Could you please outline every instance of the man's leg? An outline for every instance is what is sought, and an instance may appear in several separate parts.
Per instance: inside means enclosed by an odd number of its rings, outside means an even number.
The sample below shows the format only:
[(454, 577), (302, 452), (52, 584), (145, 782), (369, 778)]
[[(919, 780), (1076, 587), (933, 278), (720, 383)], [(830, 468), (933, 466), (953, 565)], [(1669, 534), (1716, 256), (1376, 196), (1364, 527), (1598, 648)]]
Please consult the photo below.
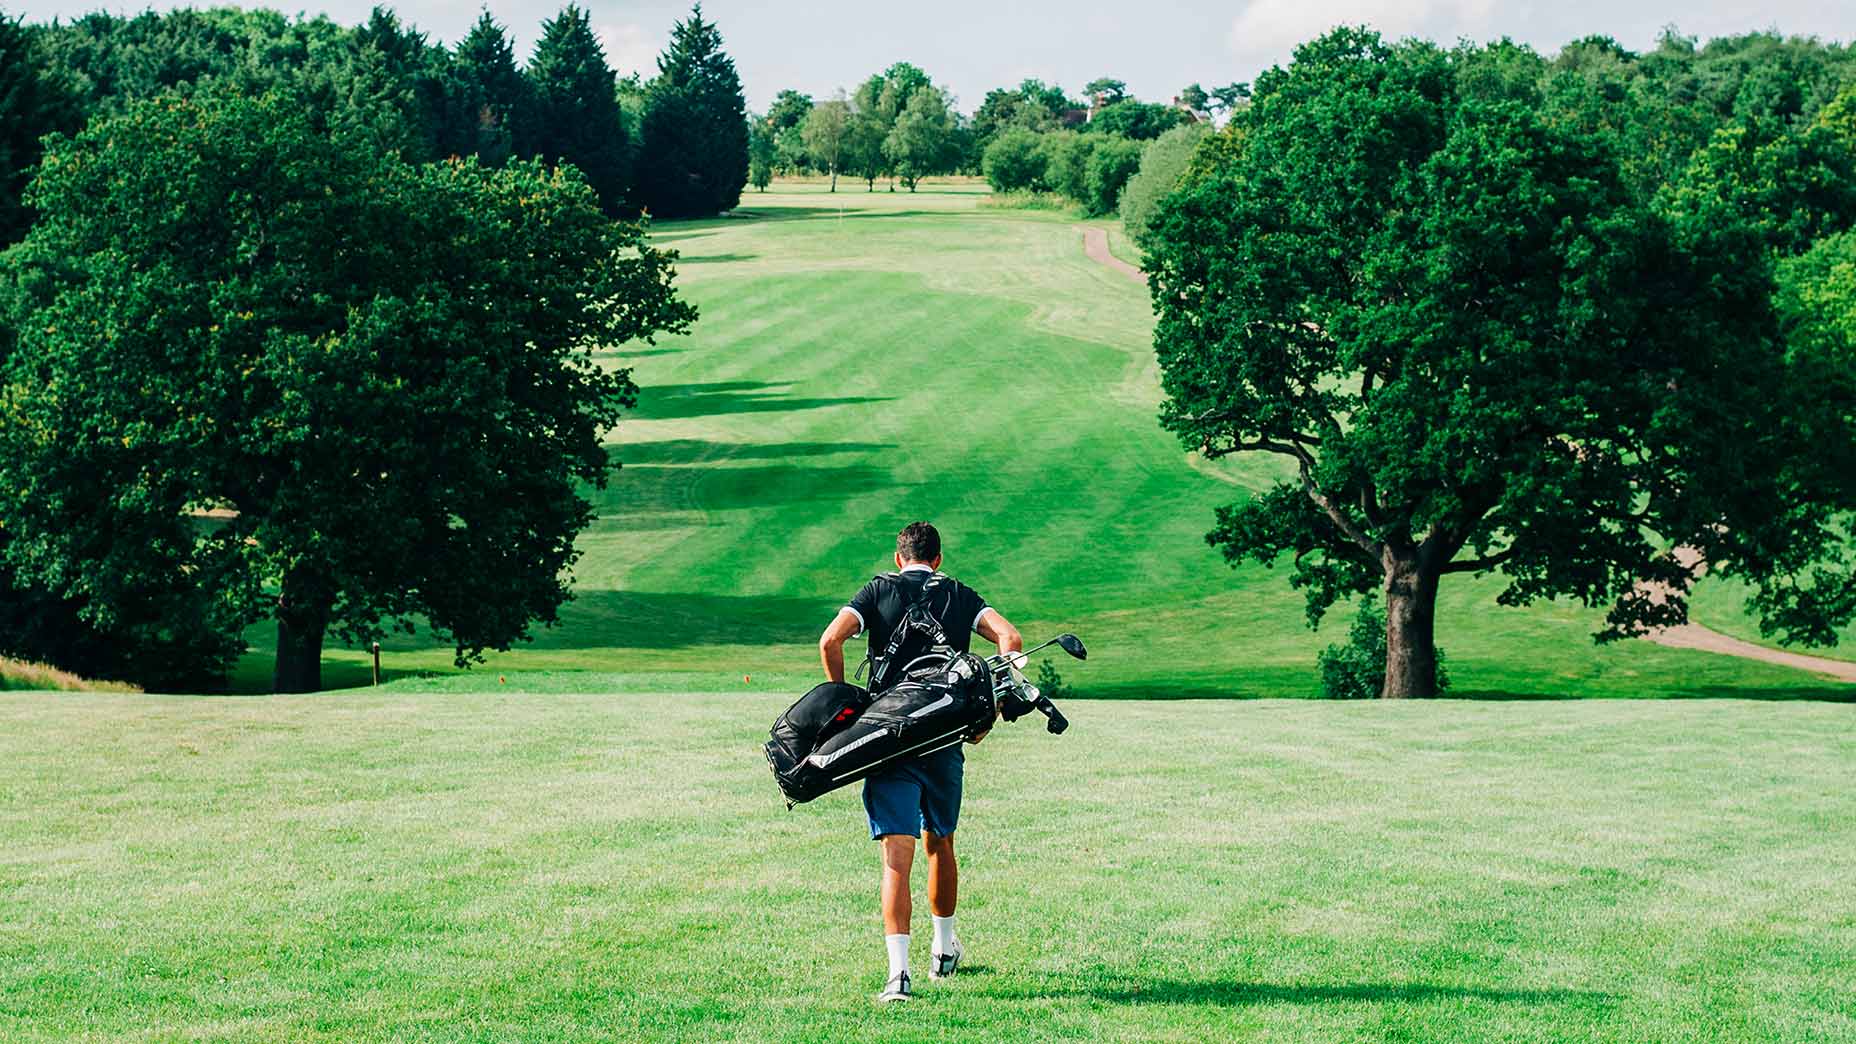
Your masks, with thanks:
[(878, 1001), (907, 1000), (909, 993), (908, 976), (910, 929), (912, 910), (910, 886), (915, 837), (907, 834), (886, 834), (880, 837), (882, 868), (880, 892), (885, 929), (885, 941), (889, 964), (888, 978), (884, 990), (878, 994)]
[(950, 918), (954, 916), (958, 898), (958, 868), (954, 850), (954, 836), (925, 832), (923, 838), (923, 847), (927, 856), (928, 868), (927, 892), (932, 915), (936, 918)]
[(911, 835), (888, 834), (881, 838), (882, 875), (881, 884), (881, 899), (886, 935), (908, 935), (912, 912), (910, 881), (916, 838)]

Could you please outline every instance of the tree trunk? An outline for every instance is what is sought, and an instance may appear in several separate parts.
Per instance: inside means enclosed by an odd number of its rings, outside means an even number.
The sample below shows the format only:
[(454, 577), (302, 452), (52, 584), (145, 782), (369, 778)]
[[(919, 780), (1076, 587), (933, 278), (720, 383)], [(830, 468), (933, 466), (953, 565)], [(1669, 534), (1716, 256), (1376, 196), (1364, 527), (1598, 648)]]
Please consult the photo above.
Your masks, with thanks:
[(298, 567), (286, 575), (277, 610), (277, 645), (274, 664), (273, 691), (277, 693), (307, 693), (321, 691), (321, 653), (333, 597), (319, 577)]
[(1435, 605), (1439, 579), (1438, 570), (1421, 565), (1418, 556), (1402, 557), (1388, 550), (1385, 556), (1386, 665), (1382, 698), (1428, 698), (1436, 695), (1437, 668), (1434, 632)]
[(835, 193), (838, 176), (838, 173), (835, 167), (831, 169), (831, 175), (830, 192)]

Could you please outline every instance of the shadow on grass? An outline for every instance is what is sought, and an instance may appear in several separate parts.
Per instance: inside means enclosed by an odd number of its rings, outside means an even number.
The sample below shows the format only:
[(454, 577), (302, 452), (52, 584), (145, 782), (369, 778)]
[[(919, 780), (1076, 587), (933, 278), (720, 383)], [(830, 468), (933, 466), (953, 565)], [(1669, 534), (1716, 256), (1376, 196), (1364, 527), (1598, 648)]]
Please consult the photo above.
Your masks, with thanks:
[(623, 465), (679, 465), (741, 460), (781, 460), (827, 456), (844, 453), (878, 452), (894, 448), (893, 444), (864, 442), (780, 442), (762, 443), (730, 442), (696, 439), (674, 439), (634, 443), (610, 443), (606, 447), (612, 460)]
[(799, 464), (762, 464), (739, 466), (669, 466), (634, 462), (617, 470), (593, 500), (598, 516), (591, 533), (622, 531), (629, 528), (678, 528), (718, 523), (702, 513), (841, 501), (850, 497), (887, 491), (902, 492), (909, 487), (896, 482), (889, 470), (861, 464), (838, 466)]
[(707, 645), (813, 644), (844, 599), (642, 592), (579, 588), (573, 600), (562, 607), (560, 624), (552, 629), (535, 629), (533, 649), (619, 648), (668, 649)]
[(1610, 1002), (1613, 995), (1595, 991), (1559, 989), (1498, 989), (1418, 983), (1366, 983), (1305, 985), (1215, 981), (1153, 980), (1114, 985), (1064, 987), (1053, 991), (1029, 990), (1017, 995), (1029, 999), (1048, 996), (1080, 996), (1118, 1004), (1196, 1005), (1234, 1007), (1264, 1004), (1385, 1003), (1412, 1003), (1473, 1001), (1522, 1004)]
[(784, 391), (791, 384), (750, 381), (732, 381), (688, 384), (647, 386), (639, 392), (639, 404), (634, 416), (646, 419), (676, 419), (748, 413), (798, 411), (841, 405), (893, 401), (886, 397), (857, 396), (793, 398)]
[(676, 264), (681, 265), (748, 261), (756, 259), (760, 255), (745, 253), (725, 253), (710, 255), (682, 255), (677, 259)]
[(1518, 702), (1608, 699), (1697, 700), (1739, 700), (1781, 702), (1808, 701), (1844, 703), (1856, 703), (1856, 685), (1824, 685), (1820, 686), (1768, 687), (1707, 686), (1694, 689), (1663, 692), (1644, 697), (1514, 692), (1477, 690), (1448, 693), (1438, 699), (1484, 702)]
[(667, 348), (663, 347), (637, 350), (624, 347), (594, 350), (591, 354), (597, 358), (615, 358), (627, 360), (657, 357), (684, 353), (687, 349), (682, 348)]

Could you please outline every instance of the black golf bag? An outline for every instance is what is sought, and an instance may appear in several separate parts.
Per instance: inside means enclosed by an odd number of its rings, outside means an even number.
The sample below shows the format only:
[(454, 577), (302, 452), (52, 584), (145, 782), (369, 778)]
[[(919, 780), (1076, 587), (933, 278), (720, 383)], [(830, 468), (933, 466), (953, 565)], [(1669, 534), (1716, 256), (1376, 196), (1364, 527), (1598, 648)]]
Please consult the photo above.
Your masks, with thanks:
[(990, 671), (984, 660), (969, 654), (954, 654), (905, 673), (902, 680), (873, 698), (865, 689), (844, 683), (825, 683), (814, 688), (775, 721), (765, 751), (778, 783), (790, 805), (808, 801), (898, 763), (954, 746), (991, 727), (997, 714)]

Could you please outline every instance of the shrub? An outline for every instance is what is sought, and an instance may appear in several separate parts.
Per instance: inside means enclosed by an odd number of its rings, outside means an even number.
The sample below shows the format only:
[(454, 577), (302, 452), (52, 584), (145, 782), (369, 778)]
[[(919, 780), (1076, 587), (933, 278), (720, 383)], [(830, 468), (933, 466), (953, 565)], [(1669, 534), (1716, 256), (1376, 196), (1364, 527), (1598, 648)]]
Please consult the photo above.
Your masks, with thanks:
[(1115, 213), (1122, 189), (1139, 168), (1144, 147), (1138, 142), (1120, 139), (1106, 139), (1098, 142), (1088, 155), (1083, 195), (1078, 197), (1092, 217)]
[[(1362, 596), (1358, 614), (1350, 629), (1347, 642), (1332, 644), (1319, 655), (1320, 697), (1328, 699), (1376, 699), (1384, 688), (1386, 656), (1386, 619), (1373, 594)], [(1444, 665), (1444, 652), (1440, 649), (1436, 650), (1437, 667), (1437, 690), (1440, 694), (1448, 687), (1449, 681)]]
[(1049, 659), (1040, 660), (1035, 684), (1043, 696), (1054, 701), (1070, 698), (1075, 695), (1074, 690), (1064, 682), (1058, 670)]
[(1046, 156), (1040, 147), (1040, 136), (1029, 130), (1015, 127), (1000, 134), (986, 147), (982, 160), (983, 174), (995, 192), (1042, 191), (1045, 187)]
[(1088, 162), (1093, 151), (1103, 139), (1096, 136), (1086, 136), (1071, 132), (1051, 132), (1042, 136), (1040, 150), (1045, 160), (1045, 181), (1048, 188), (1079, 202), (1086, 201)]
[(1161, 202), (1179, 183), (1182, 175), (1193, 158), (1207, 130), (1206, 124), (1190, 124), (1174, 128), (1146, 146), (1142, 154), (1139, 169), (1123, 189), (1118, 208), (1127, 236), (1143, 249), (1147, 249), (1152, 233), (1149, 226)]

